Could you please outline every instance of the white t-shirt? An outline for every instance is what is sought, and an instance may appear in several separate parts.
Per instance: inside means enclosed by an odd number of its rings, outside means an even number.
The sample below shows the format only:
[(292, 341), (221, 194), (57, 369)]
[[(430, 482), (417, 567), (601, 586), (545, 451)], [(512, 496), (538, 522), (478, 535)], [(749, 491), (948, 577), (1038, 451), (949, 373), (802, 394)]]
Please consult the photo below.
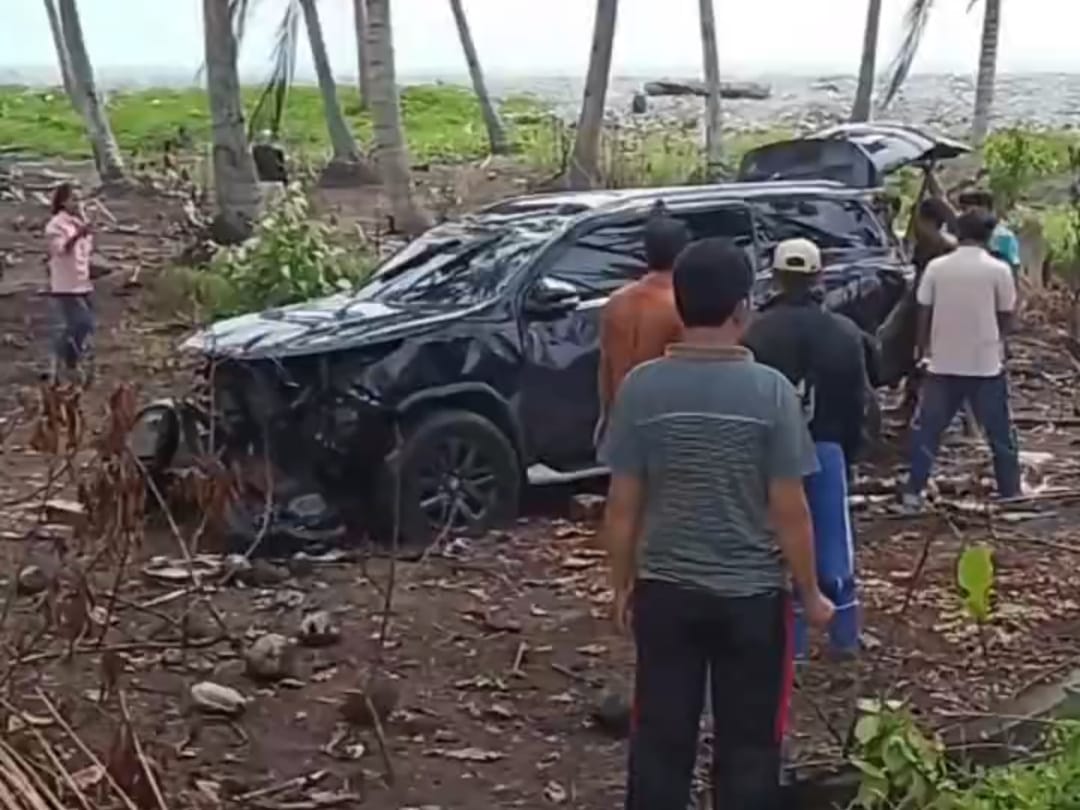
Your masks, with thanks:
[(932, 308), (929, 354), (929, 371), (934, 374), (985, 377), (996, 376), (1002, 371), (1002, 342), (997, 319), (998, 312), (1012, 312), (1016, 305), (1016, 286), (1009, 266), (993, 257), (982, 247), (963, 245), (951, 253), (933, 260), (928, 264), (917, 292), (918, 304)]

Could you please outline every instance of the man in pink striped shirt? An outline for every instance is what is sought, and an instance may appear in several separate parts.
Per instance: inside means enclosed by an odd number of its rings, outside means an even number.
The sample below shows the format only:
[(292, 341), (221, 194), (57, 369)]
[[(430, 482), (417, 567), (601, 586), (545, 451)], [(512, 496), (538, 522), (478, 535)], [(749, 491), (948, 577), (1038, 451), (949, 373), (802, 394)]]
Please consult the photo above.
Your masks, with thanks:
[(53, 300), (57, 318), (57, 329), (53, 347), (53, 358), (50, 376), (54, 382), (57, 378), (61, 364), (85, 383), (86, 373), (79, 374), (81, 361), (86, 357), (95, 326), (92, 302), (93, 287), (90, 276), (90, 258), (93, 246), (92, 230), (82, 214), (78, 193), (71, 183), (63, 183), (54, 190), (51, 207), (52, 216), (46, 227), (50, 293)]

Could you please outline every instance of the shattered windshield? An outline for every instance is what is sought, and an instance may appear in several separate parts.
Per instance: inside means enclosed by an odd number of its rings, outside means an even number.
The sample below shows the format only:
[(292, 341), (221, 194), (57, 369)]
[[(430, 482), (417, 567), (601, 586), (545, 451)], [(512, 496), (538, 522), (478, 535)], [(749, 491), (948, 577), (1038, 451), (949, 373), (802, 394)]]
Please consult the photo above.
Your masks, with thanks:
[(546, 237), (516, 229), (474, 229), (443, 235), (432, 234), (409, 244), (387, 262), (361, 292), (360, 298), (390, 303), (415, 303), (457, 305), (470, 305), (490, 299), (547, 241)]

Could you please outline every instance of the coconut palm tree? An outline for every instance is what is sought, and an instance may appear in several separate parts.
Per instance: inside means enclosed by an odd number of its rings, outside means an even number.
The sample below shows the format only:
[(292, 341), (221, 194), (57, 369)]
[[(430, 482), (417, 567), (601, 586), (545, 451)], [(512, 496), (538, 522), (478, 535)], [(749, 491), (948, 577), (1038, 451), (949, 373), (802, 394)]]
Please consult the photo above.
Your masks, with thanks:
[[(983, 30), (980, 45), (980, 54), (972, 132), (974, 139), (979, 143), (988, 132), (993, 99), (1002, 7), (1001, 0), (983, 0), (984, 6)], [(927, 24), (935, 0), (911, 0), (906, 17), (905, 36), (893, 63), (890, 77), (882, 105), (886, 106), (896, 95), (909, 73)], [(969, 12), (979, 0), (969, 0)]]
[(417, 234), (431, 225), (430, 217), (418, 204), (413, 194), (410, 174), (409, 157), (402, 124), (399, 95), (397, 90), (390, 4), (390, 0), (366, 0), (368, 17), (366, 44), (370, 69), (370, 94), (369, 101), (373, 122), (374, 153), (380, 176), (391, 205), (396, 228), (406, 233)]
[(487, 130), (491, 151), (495, 154), (503, 154), (509, 150), (505, 130), (489, 95), (477, 52), (463, 7), (462, 0), (449, 0), (455, 20), (473, 86), (479, 102), (483, 119)]
[(722, 119), (720, 79), (714, 10), (712, 0), (700, 0), (699, 8), (705, 79), (708, 94), (706, 98), (706, 145), (707, 171), (710, 179), (717, 179), (723, 172), (723, 145), (721, 133)]
[(591, 52), (582, 105), (571, 160), (566, 179), (567, 185), (572, 188), (587, 188), (595, 184), (599, 178), (599, 163), (601, 139), (606, 97), (609, 82), (618, 6), (618, 0), (597, 0)]
[(296, 0), (303, 13), (324, 110), (332, 151), (333, 161), (340, 163), (355, 163), (359, 161), (360, 154), (355, 140), (344, 117), (338, 99), (336, 85), (329, 61), (315, 0)]
[(984, 0), (984, 17), (980, 48), (980, 54), (972, 132), (973, 138), (977, 143), (982, 143), (989, 131), (996, 77), (996, 67), (1000, 36), (1000, 29), (1002, 6), (1001, 0)]
[(49, 22), (51, 34), (53, 39), (64, 89), (70, 100), (74, 105), (75, 93), (73, 81), (71, 76), (70, 59), (64, 40), (61, 22), (53, 0), (44, 0), (45, 7)]
[(358, 83), (360, 95), (360, 103), (361, 109), (367, 109), (367, 102), (370, 92), (370, 71), (366, 56), (367, 54), (366, 41), (367, 19), (366, 0), (353, 0), (358, 66)]
[[(203, 0), (205, 58), (206, 76), (212, 124), (213, 171), (216, 212), (214, 232), (216, 240), (223, 243), (238, 242), (249, 236), (259, 208), (260, 192), (254, 164), (246, 135), (237, 64), (237, 45), (247, 4), (246, 0)], [(238, 30), (234, 33), (234, 20), (238, 20)]]
[(882, 4), (882, 0), (869, 0), (860, 68), (855, 100), (851, 116), (852, 122), (864, 122), (870, 119), (876, 68), (876, 58), (880, 27)]
[(122, 157), (105, 112), (102, 100), (97, 90), (93, 70), (86, 48), (77, 7), (76, 0), (58, 0), (60, 25), (63, 36), (63, 44), (68, 55), (74, 103), (82, 114), (93, 152), (96, 168), (103, 183), (108, 184), (123, 182), (125, 175)]

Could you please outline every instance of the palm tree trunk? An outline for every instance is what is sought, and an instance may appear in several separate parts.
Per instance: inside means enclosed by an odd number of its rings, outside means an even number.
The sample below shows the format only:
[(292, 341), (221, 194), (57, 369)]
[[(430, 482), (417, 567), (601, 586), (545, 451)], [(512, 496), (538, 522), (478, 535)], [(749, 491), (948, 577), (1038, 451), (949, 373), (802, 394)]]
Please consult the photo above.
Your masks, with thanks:
[(63, 86), (73, 105), (75, 102), (75, 91), (71, 73), (70, 60), (63, 36), (61, 22), (53, 0), (44, 0), (45, 7), (49, 21), (51, 33), (57, 55)]
[(972, 136), (975, 143), (982, 143), (989, 131), (996, 77), (996, 69), (1001, 17), (1001, 0), (984, 0), (984, 20), (979, 62)]
[(466, 59), (472, 83), (480, 105), (482, 115), (488, 135), (491, 151), (495, 154), (503, 154), (509, 151), (505, 130), (490, 98), (475, 46), (461, 0), (450, 0), (451, 6)]
[(705, 80), (708, 93), (706, 100), (706, 147), (707, 171), (709, 179), (717, 179), (723, 172), (722, 114), (720, 88), (720, 78), (714, 9), (712, 0), (700, 0), (699, 6)]
[(408, 234), (417, 234), (431, 225), (430, 219), (416, 202), (412, 192), (408, 152), (404, 136), (396, 79), (390, 8), (390, 0), (367, 0), (368, 23), (366, 43), (371, 74), (371, 94), (369, 100), (373, 121), (374, 151), (381, 178), (390, 201), (396, 229)]
[(212, 124), (214, 187), (217, 210), (215, 220), (215, 238), (222, 243), (239, 242), (249, 236), (258, 213), (260, 192), (254, 164), (246, 137), (237, 66), (237, 43), (233, 32), (229, 0), (203, 0), (206, 75)]
[(876, 68), (876, 55), (879, 37), (882, 5), (882, 0), (869, 0), (860, 69), (855, 100), (851, 116), (852, 122), (865, 122), (870, 119)]
[(367, 110), (370, 96), (370, 68), (367, 56), (366, 34), (367, 28), (367, 17), (366, 0), (353, 0), (358, 64), (358, 83), (360, 95), (360, 103), (361, 109)]
[(75, 0), (59, 0), (59, 13), (64, 42), (70, 62), (70, 67), (75, 103), (82, 114), (91, 144), (96, 167), (102, 182), (107, 184), (123, 182), (125, 178), (123, 162), (118, 145), (113, 134), (100, 97), (97, 91), (92, 67), (86, 48)]
[(338, 100), (336, 86), (326, 49), (320, 21), (314, 0), (300, 0), (323, 104), (327, 127), (332, 149), (333, 162), (351, 163), (359, 161), (359, 151), (355, 140), (344, 117)]
[(592, 46), (583, 100), (567, 181), (570, 188), (587, 188), (595, 184), (599, 178), (599, 160), (606, 96), (610, 75), (613, 45), (617, 14), (618, 0), (597, 0)]

